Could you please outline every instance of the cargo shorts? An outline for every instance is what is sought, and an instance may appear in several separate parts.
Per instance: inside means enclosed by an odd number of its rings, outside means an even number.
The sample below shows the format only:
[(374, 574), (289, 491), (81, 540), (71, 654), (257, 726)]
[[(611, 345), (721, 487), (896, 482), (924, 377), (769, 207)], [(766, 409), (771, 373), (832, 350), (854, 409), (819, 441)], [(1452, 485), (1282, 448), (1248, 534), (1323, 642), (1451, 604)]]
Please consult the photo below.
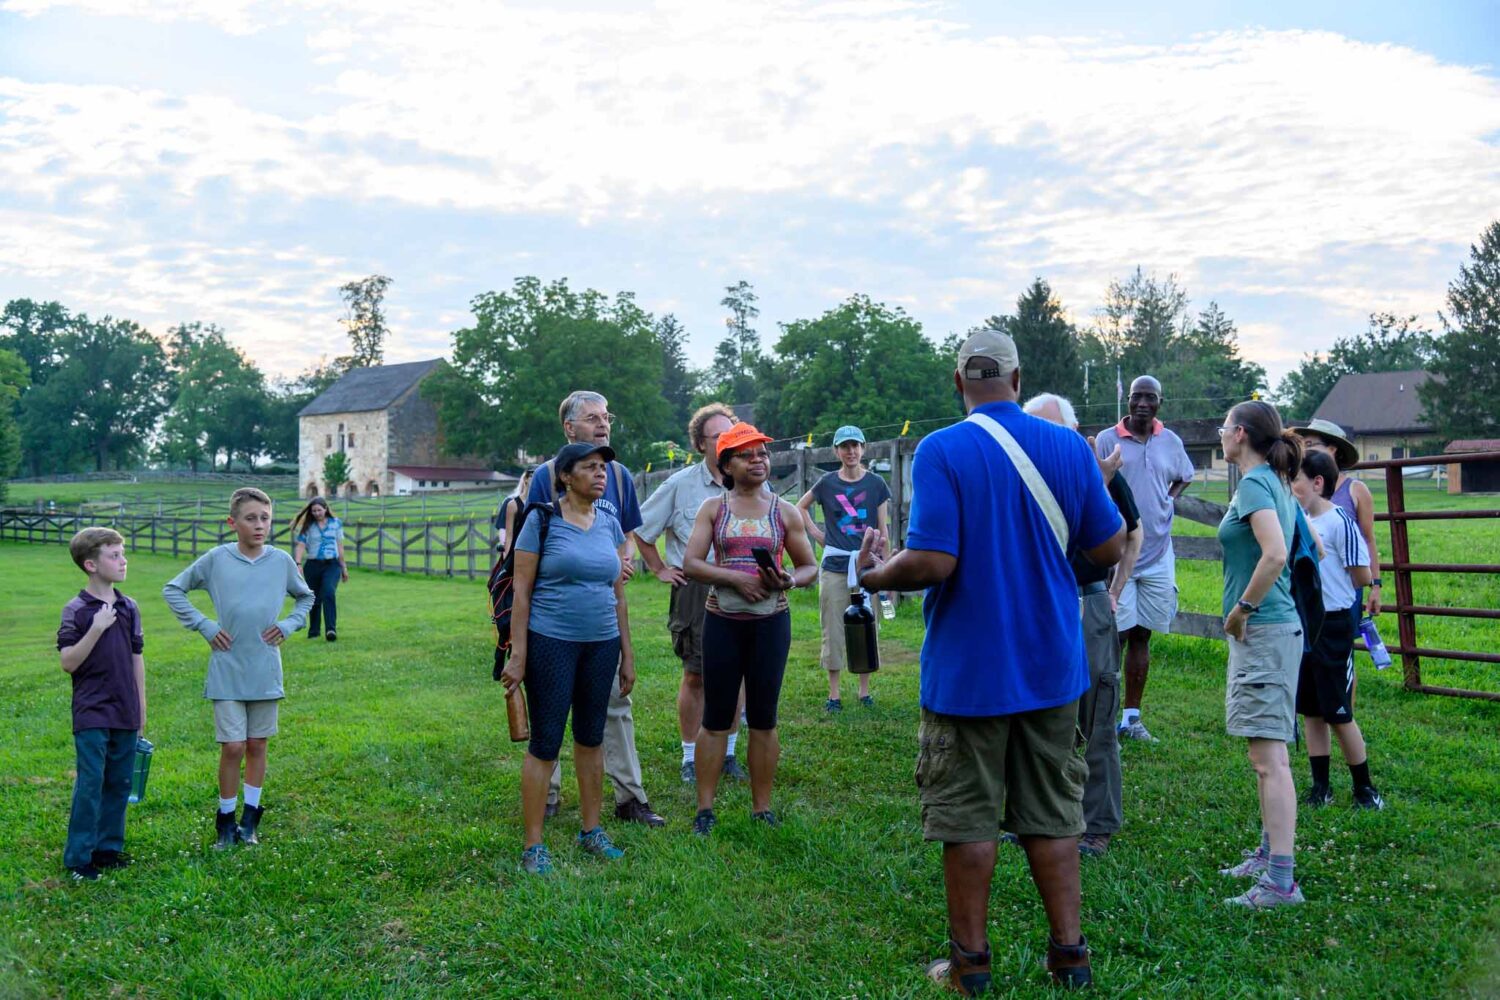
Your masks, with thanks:
[(699, 675), (703, 674), (703, 634), (706, 611), (706, 602), (711, 585), (691, 580), (684, 584), (672, 586), (669, 599), (669, 630), (671, 635), (674, 654), (681, 660), (685, 672)]
[(1295, 697), (1303, 649), (1303, 631), (1299, 622), (1246, 625), (1244, 641), (1226, 636), (1229, 651), (1226, 684), (1226, 732), (1231, 736), (1277, 740), (1291, 742), (1295, 739)]
[(925, 839), (947, 843), (995, 841), (1002, 827), (1021, 836), (1064, 838), (1080, 836), (1085, 830), (1082, 803), (1088, 771), (1085, 759), (1086, 741), (1078, 726), (1078, 702), (1007, 716), (963, 717), (922, 710), (916, 774)]

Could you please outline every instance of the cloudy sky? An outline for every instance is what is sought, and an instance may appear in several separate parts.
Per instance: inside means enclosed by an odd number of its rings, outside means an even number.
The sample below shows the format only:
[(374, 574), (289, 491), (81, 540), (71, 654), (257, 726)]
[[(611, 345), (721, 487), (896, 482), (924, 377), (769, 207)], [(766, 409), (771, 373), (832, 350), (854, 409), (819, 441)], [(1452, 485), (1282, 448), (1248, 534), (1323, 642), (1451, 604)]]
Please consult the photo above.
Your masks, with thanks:
[(159, 332), (180, 319), (216, 322), (269, 371), (290, 372), (345, 349), (337, 285), (374, 271), (391, 276), (389, 361), (445, 354), (473, 296), (529, 274), (635, 295), (652, 312), (674, 311), (691, 331), (693, 360), (706, 363), (723, 329), (722, 287), (744, 278), (761, 294), (763, 339), (774, 344), (777, 322), (816, 315), (856, 291), (907, 309), (935, 340), (1009, 307), (1033, 276), (1046, 276), (1077, 320), (1089, 323), (1109, 281), (1136, 268), (1178, 275), (1197, 308), (1215, 299), (1239, 325), (1247, 353), (1279, 376), (1304, 352), (1361, 329), (1371, 310), (1434, 315), (1470, 244), (1500, 211), (1500, 6), (1492, 2), (1234, 3), (1189, 0), (1121, 14), (1118, 3), (688, 0), (633, 4), (427, 0), (0, 0), (0, 298), (56, 298), (76, 310), (135, 318)]

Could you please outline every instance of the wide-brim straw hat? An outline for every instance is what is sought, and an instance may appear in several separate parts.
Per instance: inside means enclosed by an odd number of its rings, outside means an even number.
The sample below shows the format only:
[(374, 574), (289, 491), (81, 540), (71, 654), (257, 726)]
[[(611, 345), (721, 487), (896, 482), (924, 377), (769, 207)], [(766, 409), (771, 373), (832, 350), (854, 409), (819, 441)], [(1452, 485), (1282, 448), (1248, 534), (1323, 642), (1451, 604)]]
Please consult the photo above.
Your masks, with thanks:
[(1334, 422), (1323, 419), (1312, 419), (1306, 427), (1293, 429), (1298, 435), (1315, 434), (1334, 446), (1336, 463), (1341, 470), (1357, 464), (1359, 457), (1358, 449), (1348, 438), (1342, 428)]

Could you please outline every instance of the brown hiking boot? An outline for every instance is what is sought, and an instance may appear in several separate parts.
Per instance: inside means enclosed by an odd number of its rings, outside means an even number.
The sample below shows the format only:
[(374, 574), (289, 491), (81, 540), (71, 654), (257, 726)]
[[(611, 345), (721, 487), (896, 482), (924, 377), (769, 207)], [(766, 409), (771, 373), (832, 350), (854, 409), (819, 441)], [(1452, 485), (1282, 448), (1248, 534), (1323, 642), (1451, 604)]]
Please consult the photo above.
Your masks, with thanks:
[(980, 996), (988, 992), (991, 982), (991, 955), (987, 941), (983, 952), (967, 952), (955, 941), (949, 940), (949, 957), (931, 962), (927, 968), (927, 975), (932, 981), (966, 997)]
[(1068, 989), (1080, 989), (1092, 985), (1092, 977), (1086, 940), (1082, 935), (1077, 945), (1069, 946), (1060, 945), (1049, 936), (1046, 962), (1046, 966), (1054, 982)]
[(623, 803), (617, 803), (615, 813), (617, 818), (629, 822), (641, 823), (649, 827), (656, 828), (664, 826), (666, 822), (664, 818), (654, 812), (648, 802), (642, 802), (633, 798)]

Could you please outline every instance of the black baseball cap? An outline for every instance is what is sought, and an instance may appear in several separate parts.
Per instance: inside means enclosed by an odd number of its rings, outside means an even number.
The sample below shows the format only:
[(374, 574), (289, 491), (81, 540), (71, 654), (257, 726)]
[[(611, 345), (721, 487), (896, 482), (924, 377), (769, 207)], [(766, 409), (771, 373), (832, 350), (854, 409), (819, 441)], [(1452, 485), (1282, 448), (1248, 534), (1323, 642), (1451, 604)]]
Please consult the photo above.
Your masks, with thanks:
[(607, 445), (598, 445), (579, 442), (575, 442), (566, 445), (558, 452), (554, 459), (554, 469), (558, 472), (569, 472), (578, 461), (595, 454), (599, 454), (608, 462), (614, 461), (616, 456), (614, 450)]

